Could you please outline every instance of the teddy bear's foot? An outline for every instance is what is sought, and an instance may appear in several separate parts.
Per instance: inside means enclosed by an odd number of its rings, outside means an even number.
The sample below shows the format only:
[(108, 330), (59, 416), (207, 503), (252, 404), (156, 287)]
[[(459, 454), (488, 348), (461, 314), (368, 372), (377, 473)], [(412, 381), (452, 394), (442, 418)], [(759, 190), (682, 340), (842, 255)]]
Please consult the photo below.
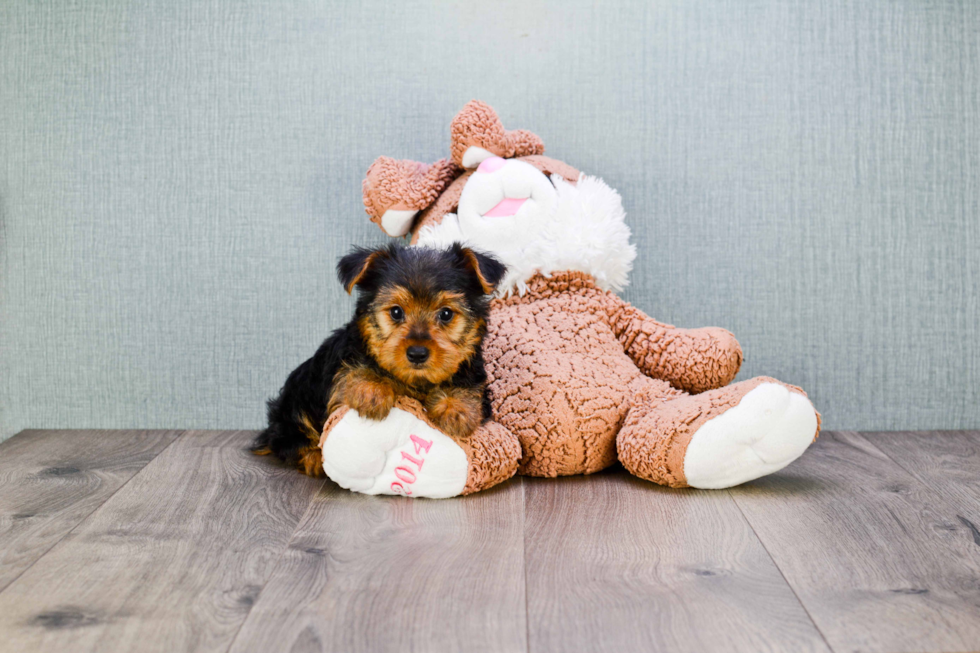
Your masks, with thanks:
[(434, 427), (426, 418), (421, 404), (401, 398), (384, 420), (370, 420), (345, 407), (336, 411), (327, 422), (320, 443), (325, 473), (341, 487), (365, 494), (397, 494), (414, 497), (444, 498), (467, 494), (489, 487), (509, 478), (515, 473), (520, 455), (520, 443), (507, 429), (495, 423), (484, 424), (466, 438), (455, 439)]
[(778, 471), (797, 459), (815, 439), (819, 428), (817, 413), (805, 395), (779, 383), (762, 383), (745, 394), (737, 404), (720, 415), (705, 422), (693, 435), (687, 448), (684, 463), (684, 474), (691, 487), (711, 489), (731, 487)]
[(617, 440), (620, 459), (628, 470), (639, 476), (665, 485), (714, 489), (731, 487), (780, 470), (799, 457), (814, 440), (819, 430), (819, 416), (802, 390), (765, 377), (761, 377), (700, 394), (681, 397), (647, 409), (637, 405), (638, 416), (631, 413)]

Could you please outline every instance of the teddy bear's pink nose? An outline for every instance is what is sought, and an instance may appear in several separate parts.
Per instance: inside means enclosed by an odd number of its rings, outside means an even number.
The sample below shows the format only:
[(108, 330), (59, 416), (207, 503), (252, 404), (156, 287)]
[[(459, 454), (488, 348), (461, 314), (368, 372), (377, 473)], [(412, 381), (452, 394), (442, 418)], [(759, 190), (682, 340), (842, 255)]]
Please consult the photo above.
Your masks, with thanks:
[(488, 158), (481, 162), (477, 169), (477, 172), (486, 173), (492, 173), (500, 169), (506, 163), (504, 159), (493, 155), (492, 157)]

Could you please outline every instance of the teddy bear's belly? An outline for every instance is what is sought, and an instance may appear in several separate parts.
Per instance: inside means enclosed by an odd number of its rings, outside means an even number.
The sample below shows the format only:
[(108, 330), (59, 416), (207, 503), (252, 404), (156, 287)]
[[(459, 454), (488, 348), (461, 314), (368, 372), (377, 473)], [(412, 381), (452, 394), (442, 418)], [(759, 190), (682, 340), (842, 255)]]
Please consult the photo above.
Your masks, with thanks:
[(591, 312), (571, 312), (565, 303), (539, 301), (494, 311), (484, 349), (495, 419), (519, 437), (522, 447), (521, 473), (540, 476), (552, 476), (595, 472), (612, 464), (616, 459), (615, 437), (629, 408), (630, 383), (642, 374), (626, 355), (607, 324)]

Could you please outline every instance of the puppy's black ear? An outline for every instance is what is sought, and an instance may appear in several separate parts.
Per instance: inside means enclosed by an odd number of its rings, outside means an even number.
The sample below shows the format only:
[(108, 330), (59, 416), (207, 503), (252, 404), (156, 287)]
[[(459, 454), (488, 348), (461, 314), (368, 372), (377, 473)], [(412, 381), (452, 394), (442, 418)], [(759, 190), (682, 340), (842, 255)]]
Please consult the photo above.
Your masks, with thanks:
[(493, 293), (506, 272), (506, 267), (501, 263), (491, 256), (462, 246), (458, 243), (452, 245), (453, 252), (466, 270), (475, 275), (484, 293), (489, 294)]
[(391, 255), (387, 249), (370, 250), (365, 248), (355, 247), (352, 251), (341, 259), (337, 265), (338, 276), (346, 291), (351, 294), (356, 285), (364, 280), (372, 267), (380, 260)]

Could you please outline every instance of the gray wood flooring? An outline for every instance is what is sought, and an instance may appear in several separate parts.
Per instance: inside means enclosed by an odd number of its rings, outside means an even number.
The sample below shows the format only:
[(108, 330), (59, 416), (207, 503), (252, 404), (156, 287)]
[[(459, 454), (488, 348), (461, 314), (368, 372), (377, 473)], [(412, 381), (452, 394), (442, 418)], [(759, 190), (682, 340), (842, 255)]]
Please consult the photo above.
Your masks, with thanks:
[(534, 651), (980, 651), (980, 432), (825, 433), (801, 460), (780, 473), (729, 491), (670, 490), (647, 483), (614, 469), (591, 477), (548, 479), (517, 478), (486, 493), (445, 501), (367, 497), (346, 492), (329, 481), (311, 479), (245, 451), (251, 431), (25, 431), (0, 445), (0, 652), (13, 651)]

